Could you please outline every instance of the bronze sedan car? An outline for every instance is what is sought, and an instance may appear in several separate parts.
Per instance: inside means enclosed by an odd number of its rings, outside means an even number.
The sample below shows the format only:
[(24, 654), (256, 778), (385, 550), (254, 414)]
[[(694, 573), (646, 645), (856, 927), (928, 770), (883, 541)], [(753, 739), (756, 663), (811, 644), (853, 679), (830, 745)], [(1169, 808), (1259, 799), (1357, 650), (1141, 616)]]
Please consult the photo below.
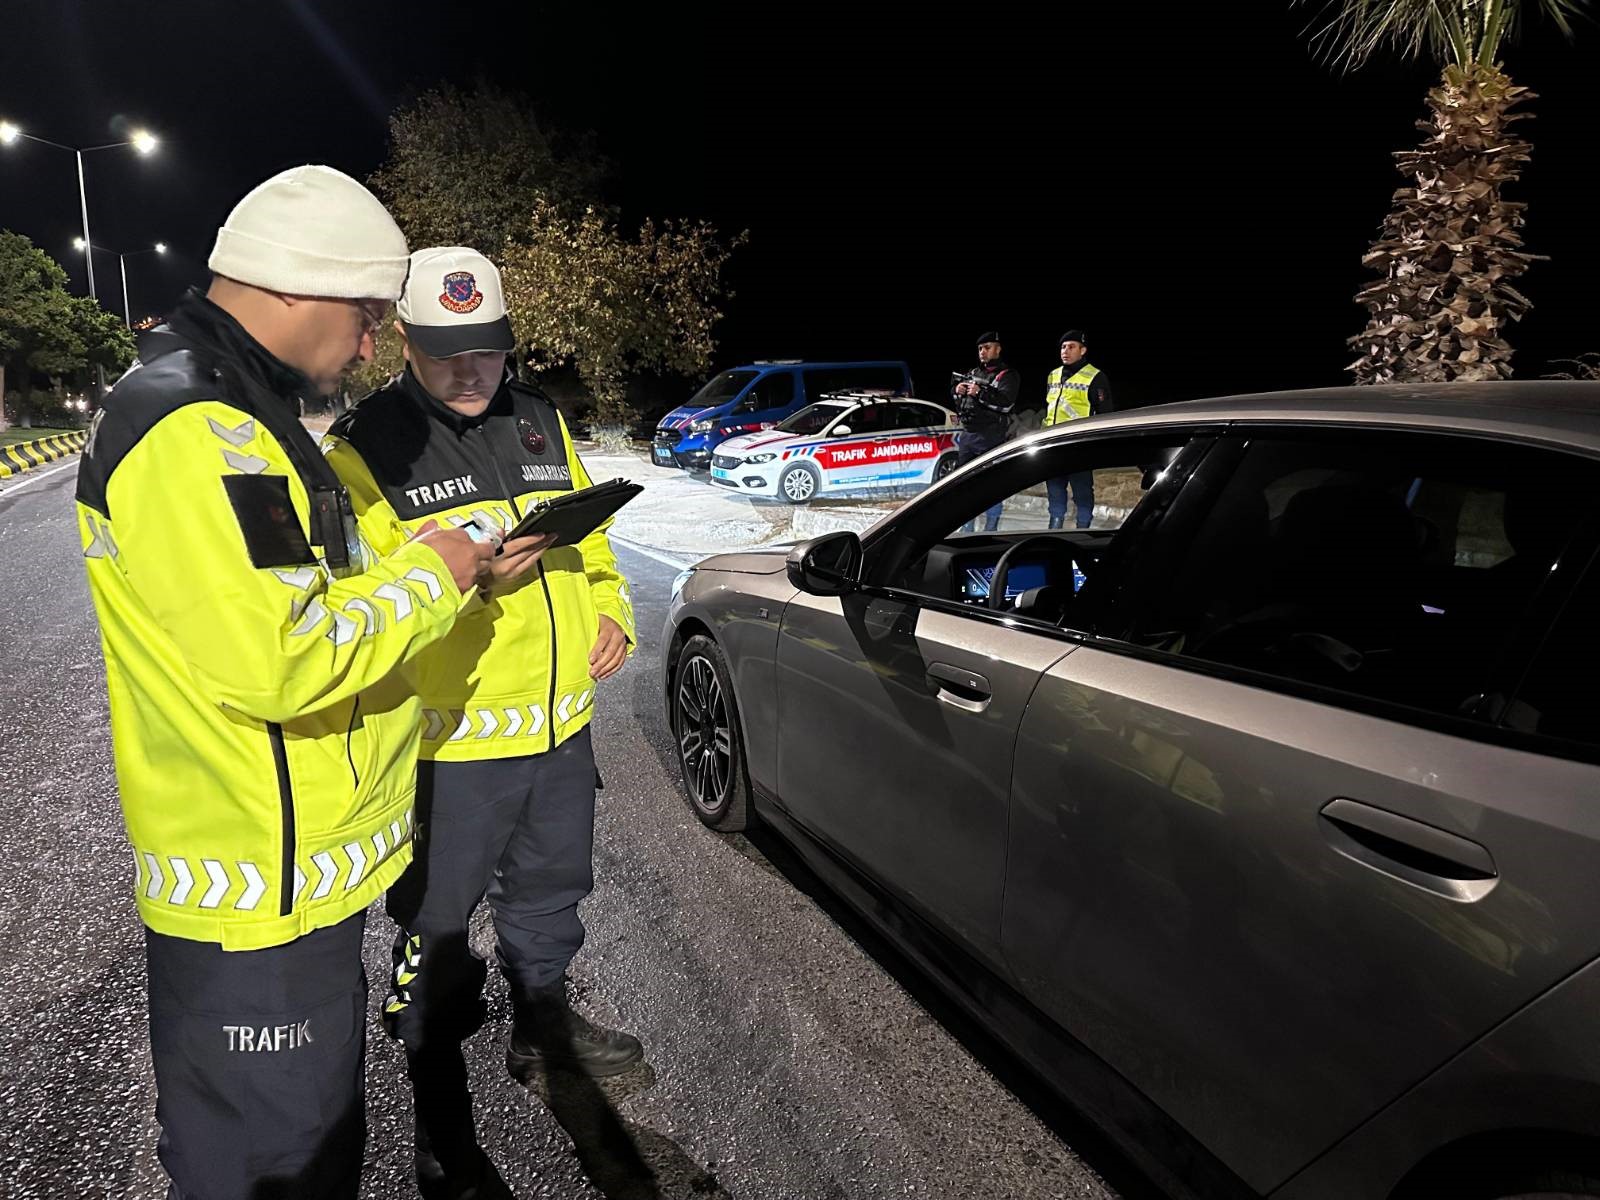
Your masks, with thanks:
[[(1600, 384), (1550, 382), (1322, 390), (1197, 402), (1079, 421), (1005, 445), (946, 479), (863, 534), (834, 533), (793, 549), (715, 556), (680, 578), (664, 638), (664, 693), (692, 807), (714, 829), (762, 818), (1059, 1091), (1128, 1149), (1174, 1194), (1268, 1196), (1287, 1200), (1600, 1194), (1600, 562)], [(997, 501), (1004, 515), (995, 533), (963, 532)]]

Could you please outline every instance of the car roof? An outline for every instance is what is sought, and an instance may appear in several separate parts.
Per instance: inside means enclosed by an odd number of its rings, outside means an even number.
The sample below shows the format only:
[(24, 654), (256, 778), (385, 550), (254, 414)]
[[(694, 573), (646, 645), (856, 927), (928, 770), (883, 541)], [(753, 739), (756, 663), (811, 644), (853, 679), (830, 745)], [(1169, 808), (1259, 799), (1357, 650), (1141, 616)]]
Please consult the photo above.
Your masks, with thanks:
[(1148, 428), (1202, 422), (1305, 424), (1346, 424), (1456, 432), (1554, 444), (1600, 456), (1600, 382), (1543, 380), (1413, 385), (1350, 386), (1229, 396), (1180, 402), (1079, 419), (1040, 434), (1047, 437), (1065, 428), (1077, 431)]

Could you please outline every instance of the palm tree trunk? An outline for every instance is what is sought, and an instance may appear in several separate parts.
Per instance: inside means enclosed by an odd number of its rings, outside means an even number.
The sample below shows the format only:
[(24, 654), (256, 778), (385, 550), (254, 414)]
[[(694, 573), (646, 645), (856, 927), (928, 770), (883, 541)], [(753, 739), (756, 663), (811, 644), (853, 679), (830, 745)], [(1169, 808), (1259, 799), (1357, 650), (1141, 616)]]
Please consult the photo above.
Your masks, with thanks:
[(1513, 84), (1498, 64), (1450, 66), (1427, 100), (1432, 116), (1417, 125), (1427, 136), (1419, 148), (1397, 154), (1398, 167), (1416, 183), (1395, 192), (1394, 207), (1362, 263), (1380, 274), (1355, 297), (1370, 312), (1366, 329), (1348, 342), (1361, 355), (1349, 368), (1361, 384), (1461, 381), (1510, 378), (1513, 351), (1504, 334), (1532, 306), (1510, 283), (1541, 257), (1522, 250), (1523, 203), (1503, 199), (1503, 186), (1516, 181), (1531, 152), (1530, 144), (1511, 135), (1510, 124), (1530, 114), (1511, 111), (1534, 94)]

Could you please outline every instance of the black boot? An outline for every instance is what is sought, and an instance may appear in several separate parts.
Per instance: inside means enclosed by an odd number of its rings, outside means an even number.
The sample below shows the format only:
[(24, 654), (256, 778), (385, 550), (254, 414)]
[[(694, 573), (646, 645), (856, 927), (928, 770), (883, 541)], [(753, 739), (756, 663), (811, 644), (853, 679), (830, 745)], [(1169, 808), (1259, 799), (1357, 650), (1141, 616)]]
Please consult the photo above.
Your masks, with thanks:
[(642, 1044), (633, 1035), (596, 1026), (574, 1011), (567, 1003), (564, 980), (547, 987), (528, 991), (514, 1000), (515, 1021), (507, 1053), (507, 1068), (515, 1079), (526, 1082), (531, 1075), (544, 1069), (579, 1071), (596, 1078), (621, 1074), (643, 1059)]
[(500, 1175), (493, 1163), (481, 1149), (474, 1147), (470, 1153), (475, 1162), (448, 1174), (426, 1145), (419, 1129), (415, 1161), (418, 1189), (423, 1200), (515, 1200), (515, 1195)]
[(513, 1194), (477, 1143), (465, 1063), (459, 1045), (452, 1043), (421, 1052), (408, 1051), (407, 1066), (412, 1083), (416, 1114), (415, 1139), (415, 1166), (418, 1188), (423, 1200), (511, 1200)]

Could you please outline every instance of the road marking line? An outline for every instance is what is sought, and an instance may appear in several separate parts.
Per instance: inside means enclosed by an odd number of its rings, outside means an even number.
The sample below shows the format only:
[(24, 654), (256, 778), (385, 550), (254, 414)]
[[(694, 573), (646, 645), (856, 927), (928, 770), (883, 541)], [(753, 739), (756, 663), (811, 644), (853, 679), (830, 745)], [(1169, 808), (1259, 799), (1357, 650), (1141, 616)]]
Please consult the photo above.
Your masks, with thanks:
[(15, 486), (0, 489), (0, 497), (7, 496), (33, 483), (78, 465), (78, 456), (75, 455), (72, 461), (65, 464), (37, 474), (30, 474), (21, 479)]
[(618, 543), (630, 550), (667, 565), (676, 567), (681, 569), (692, 565), (705, 556), (699, 556), (687, 559), (676, 558), (655, 549), (641, 545), (614, 533), (608, 533), (609, 539)]

